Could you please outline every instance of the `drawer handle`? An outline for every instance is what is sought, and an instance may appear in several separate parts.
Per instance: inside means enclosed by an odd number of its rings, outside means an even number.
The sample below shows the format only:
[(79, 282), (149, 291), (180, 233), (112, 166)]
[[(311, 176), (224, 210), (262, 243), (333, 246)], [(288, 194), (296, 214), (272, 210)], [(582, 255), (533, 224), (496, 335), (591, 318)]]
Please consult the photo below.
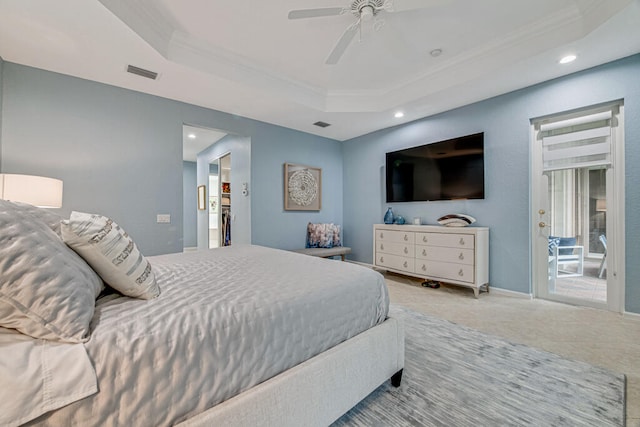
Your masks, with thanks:
[(426, 256), (426, 251), (427, 250), (423, 249), (422, 254), (424, 256)]
[(458, 274), (460, 277), (464, 276), (463, 270), (461, 268), (460, 271), (459, 270)]
[(407, 262), (406, 260), (403, 264), (403, 265), (406, 269), (408, 266)]
[(406, 247), (404, 247), (404, 253), (407, 254), (408, 254), (408, 248)]
[(405, 233), (404, 237), (404, 241), (408, 241), (408, 237)]
[(381, 251), (382, 250), (384, 250), (384, 246), (382, 243), (380, 246)]
[(384, 259), (381, 255), (380, 259), (380, 263), (384, 263)]
[(464, 254), (461, 252), (458, 258), (460, 259), (458, 260), (464, 260)]
[(464, 238), (461, 237), (459, 242), (461, 245), (465, 245), (465, 243)]
[(422, 270), (425, 271), (426, 271), (426, 266), (424, 263), (422, 266)]
[(383, 232), (380, 233), (380, 238), (383, 238)]
[(423, 242), (426, 242), (424, 243), (428, 242), (428, 240), (426, 236), (423, 236)]

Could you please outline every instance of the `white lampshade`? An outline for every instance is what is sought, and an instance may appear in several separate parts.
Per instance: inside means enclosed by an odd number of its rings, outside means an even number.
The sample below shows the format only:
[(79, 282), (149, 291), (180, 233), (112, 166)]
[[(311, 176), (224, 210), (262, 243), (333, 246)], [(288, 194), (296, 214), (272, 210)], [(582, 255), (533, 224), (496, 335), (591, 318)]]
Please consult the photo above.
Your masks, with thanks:
[(596, 202), (596, 211), (601, 212), (606, 212), (607, 208), (606, 207), (606, 199), (597, 199)]
[(13, 174), (0, 174), (0, 198), (6, 200), (25, 203), (40, 207), (49, 208), (60, 208), (62, 205), (63, 182), (58, 179), (29, 175)]

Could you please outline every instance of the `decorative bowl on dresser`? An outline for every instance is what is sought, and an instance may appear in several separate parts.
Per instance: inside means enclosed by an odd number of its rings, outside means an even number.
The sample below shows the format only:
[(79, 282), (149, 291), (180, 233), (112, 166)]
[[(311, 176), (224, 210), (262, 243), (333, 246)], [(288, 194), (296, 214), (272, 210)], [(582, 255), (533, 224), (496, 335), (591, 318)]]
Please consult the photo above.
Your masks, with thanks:
[(473, 289), (475, 297), (478, 297), (480, 289), (489, 290), (489, 276), (488, 272), (489, 258), (489, 229), (485, 227), (453, 227), (417, 225), (374, 224), (374, 265), (385, 270), (415, 277), (469, 287)]

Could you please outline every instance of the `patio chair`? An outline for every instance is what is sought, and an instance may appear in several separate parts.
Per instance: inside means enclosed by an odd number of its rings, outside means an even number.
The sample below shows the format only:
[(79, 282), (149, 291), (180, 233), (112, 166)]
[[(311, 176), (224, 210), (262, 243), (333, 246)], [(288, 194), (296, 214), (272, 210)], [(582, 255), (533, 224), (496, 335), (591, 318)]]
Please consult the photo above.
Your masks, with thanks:
[[(576, 237), (559, 237), (549, 236), (549, 260), (554, 269), (555, 278), (578, 277), (583, 276), (584, 266), (584, 247), (576, 244)], [(567, 270), (568, 265), (576, 265), (576, 271)]]

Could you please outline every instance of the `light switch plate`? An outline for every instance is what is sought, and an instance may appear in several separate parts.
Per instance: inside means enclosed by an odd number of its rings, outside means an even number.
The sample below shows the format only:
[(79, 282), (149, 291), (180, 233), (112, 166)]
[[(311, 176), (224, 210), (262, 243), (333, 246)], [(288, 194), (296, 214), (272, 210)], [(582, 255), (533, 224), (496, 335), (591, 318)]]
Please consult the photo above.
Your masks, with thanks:
[(170, 223), (171, 221), (171, 215), (169, 214), (158, 214), (157, 217), (157, 223)]

